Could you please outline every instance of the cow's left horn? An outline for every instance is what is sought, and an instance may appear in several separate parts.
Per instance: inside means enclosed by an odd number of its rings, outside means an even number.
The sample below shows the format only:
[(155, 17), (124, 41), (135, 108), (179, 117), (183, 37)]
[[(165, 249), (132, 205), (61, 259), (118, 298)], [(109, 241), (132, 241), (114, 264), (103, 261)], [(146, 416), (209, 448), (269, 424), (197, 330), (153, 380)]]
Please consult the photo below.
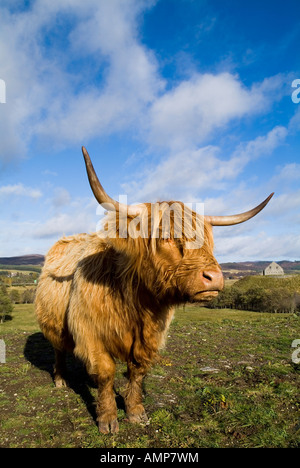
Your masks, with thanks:
[(107, 194), (99, 180), (95, 171), (89, 155), (85, 147), (83, 145), (82, 150), (85, 162), (87, 173), (90, 185), (94, 195), (99, 204), (101, 204), (106, 210), (111, 210), (115, 209), (117, 211), (126, 210), (126, 213), (131, 214), (136, 214), (141, 212), (141, 207), (137, 206), (123, 204), (117, 201), (112, 198)]
[(216, 226), (227, 226), (242, 223), (250, 219), (259, 213), (267, 204), (275, 193), (273, 192), (259, 205), (251, 210), (240, 214), (225, 216), (205, 216), (205, 218), (211, 225)]

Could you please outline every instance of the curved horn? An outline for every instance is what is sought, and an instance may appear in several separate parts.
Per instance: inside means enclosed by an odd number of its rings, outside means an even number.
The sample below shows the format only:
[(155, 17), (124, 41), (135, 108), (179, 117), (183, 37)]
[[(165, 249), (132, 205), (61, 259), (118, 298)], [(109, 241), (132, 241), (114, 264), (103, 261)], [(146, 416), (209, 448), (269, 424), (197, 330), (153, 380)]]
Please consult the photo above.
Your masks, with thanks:
[(211, 225), (216, 226), (226, 226), (233, 225), (245, 222), (259, 213), (267, 204), (275, 193), (273, 192), (259, 205), (251, 210), (240, 214), (235, 215), (223, 216), (205, 216), (205, 218)]
[(128, 205), (120, 203), (109, 196), (104, 189), (97, 176), (92, 163), (89, 155), (85, 147), (83, 145), (82, 151), (84, 158), (88, 177), (91, 188), (96, 199), (104, 208), (108, 210), (113, 210), (113, 206), (116, 211), (126, 210), (130, 214), (136, 214), (141, 212), (141, 207)]
[[(89, 155), (85, 147), (82, 147), (82, 151), (84, 158), (88, 177), (91, 188), (95, 197), (99, 204), (110, 204), (114, 206), (118, 211), (119, 207), (119, 203), (113, 199), (106, 193), (99, 180), (97, 176), (92, 163)], [(108, 209), (110, 207), (104, 207)]]

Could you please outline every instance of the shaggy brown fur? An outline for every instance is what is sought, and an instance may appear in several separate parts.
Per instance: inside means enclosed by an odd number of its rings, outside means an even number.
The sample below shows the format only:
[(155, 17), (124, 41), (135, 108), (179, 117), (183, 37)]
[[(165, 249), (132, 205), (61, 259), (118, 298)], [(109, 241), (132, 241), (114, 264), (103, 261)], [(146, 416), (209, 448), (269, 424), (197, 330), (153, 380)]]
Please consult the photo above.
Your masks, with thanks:
[[(110, 214), (102, 232), (89, 235), (81, 234), (59, 240), (49, 251), (40, 279), (36, 296), (36, 311), (41, 330), (55, 348), (56, 360), (54, 375), (56, 387), (65, 385), (64, 352), (71, 351), (85, 363), (87, 370), (95, 379), (98, 385), (97, 415), (99, 428), (102, 433), (118, 431), (117, 411), (113, 389), (116, 358), (127, 362), (129, 383), (124, 397), (128, 419), (133, 422), (144, 422), (147, 418), (142, 402), (142, 380), (164, 343), (166, 333), (173, 315), (175, 305), (189, 300), (203, 302), (210, 299), (223, 287), (220, 268), (213, 255), (212, 226), (201, 218), (204, 225), (201, 249), (187, 249), (186, 244), (192, 234), (184, 232), (181, 238), (174, 236), (174, 217), (171, 216), (171, 228), (169, 238), (164, 239), (160, 213), (156, 223), (159, 236), (151, 237), (150, 228), (145, 237), (131, 238), (120, 238), (119, 231), (115, 237), (107, 235)], [(151, 206), (146, 204), (143, 214), (150, 222)], [(197, 229), (197, 216), (193, 211), (193, 227)], [(217, 287), (212, 280), (213, 274), (218, 277)], [(134, 219), (128, 214), (127, 225)]]

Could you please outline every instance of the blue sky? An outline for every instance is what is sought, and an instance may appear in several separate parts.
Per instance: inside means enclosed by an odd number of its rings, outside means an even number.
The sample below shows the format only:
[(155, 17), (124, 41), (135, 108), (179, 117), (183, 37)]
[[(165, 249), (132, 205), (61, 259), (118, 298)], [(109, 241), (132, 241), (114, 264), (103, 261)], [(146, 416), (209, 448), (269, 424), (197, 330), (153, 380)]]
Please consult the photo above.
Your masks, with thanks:
[(189, 203), (203, 202), (205, 214), (230, 214), (250, 209), (274, 191), (275, 195), (265, 210), (252, 220), (239, 226), (214, 228), (216, 257), (221, 262), (230, 261), (300, 259), (300, 103), (292, 101), (292, 82), (300, 77), (299, 45), (300, 35), (300, 4), (299, 0), (242, 2), (235, 0), (63, 0), (0, 0), (0, 79), (6, 83), (5, 103), (0, 104), (0, 257), (35, 253), (44, 254), (61, 235), (95, 231), (100, 217), (88, 184), (81, 152), (82, 144), (87, 147), (102, 183), (111, 196), (127, 195), (129, 203), (176, 199)]

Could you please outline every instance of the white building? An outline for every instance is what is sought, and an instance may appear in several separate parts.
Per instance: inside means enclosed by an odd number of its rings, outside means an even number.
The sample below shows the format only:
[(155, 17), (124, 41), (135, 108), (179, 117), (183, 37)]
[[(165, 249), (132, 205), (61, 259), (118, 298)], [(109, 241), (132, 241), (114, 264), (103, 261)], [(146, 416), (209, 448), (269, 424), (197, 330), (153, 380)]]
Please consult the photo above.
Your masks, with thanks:
[(263, 275), (266, 276), (280, 275), (284, 275), (284, 271), (282, 267), (276, 263), (274, 262), (271, 263), (271, 264), (266, 267), (263, 271)]

